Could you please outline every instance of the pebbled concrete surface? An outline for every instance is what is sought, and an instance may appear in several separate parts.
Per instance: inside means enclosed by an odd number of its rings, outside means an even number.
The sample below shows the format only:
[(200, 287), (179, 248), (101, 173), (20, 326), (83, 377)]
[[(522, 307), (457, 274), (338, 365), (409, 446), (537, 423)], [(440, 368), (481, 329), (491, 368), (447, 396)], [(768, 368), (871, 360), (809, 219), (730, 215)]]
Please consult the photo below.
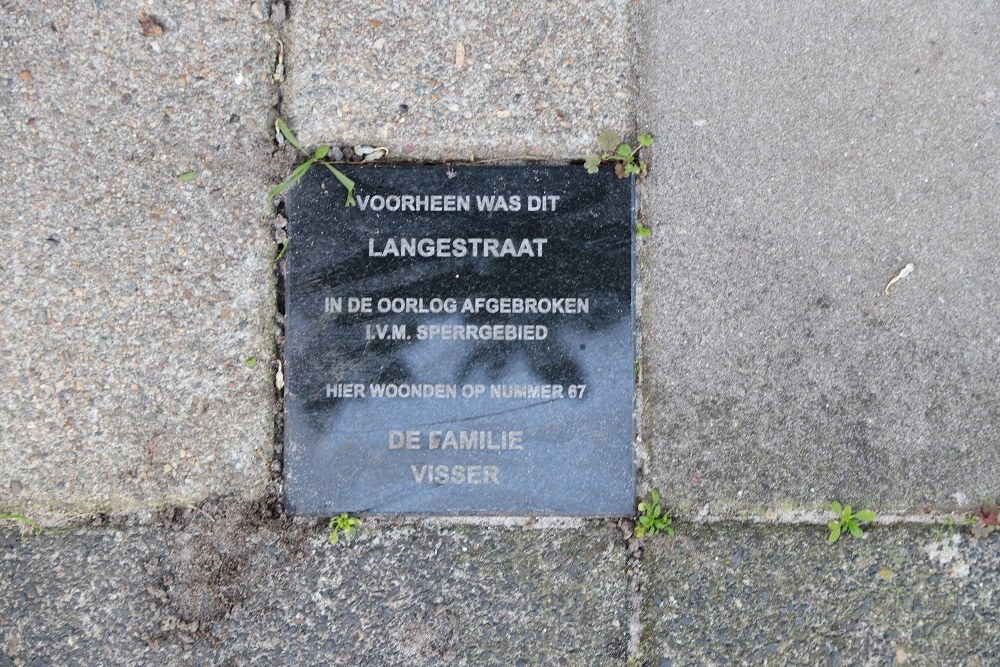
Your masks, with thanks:
[[(267, 113), (274, 100), (269, 78), (272, 40), (244, 2), (138, 4), (118, 1), (14, 2), (0, 6), (0, 114), (7, 128), (0, 136), (0, 242), (6, 250), (0, 269), (0, 424), (0, 509), (69, 514), (188, 503), (218, 492), (253, 497), (263, 493), (272, 444), (271, 326), (274, 300), (266, 191), (274, 179)], [(158, 22), (163, 34), (142, 36), (140, 8)], [(194, 182), (178, 182), (178, 173), (197, 172)], [(243, 364), (251, 355), (263, 360), (253, 370)]]
[(643, 561), (641, 664), (645, 667), (674, 667), (715, 664), (796, 665), (959, 665), (985, 667), (1000, 664), (1000, 590), (995, 583), (1000, 575), (1000, 539), (971, 540), (966, 534), (936, 534), (934, 530), (872, 529), (863, 540), (844, 539), (828, 547), (823, 528), (721, 526), (685, 527), (675, 538), (646, 540)]
[[(270, 145), (272, 40), (259, 2), (158, 3), (142, 6), (165, 30), (143, 38), (136, 5), (114, 0), (65, 3), (0, 0), (0, 240), (7, 249), (0, 275), (0, 507), (43, 515), (125, 511), (124, 524), (27, 536), (0, 525), (0, 665), (95, 664), (623, 665), (634, 656), (643, 667), (695, 664), (997, 664), (999, 541), (936, 537), (933, 530), (875, 528), (866, 541), (825, 546), (823, 528), (682, 524), (677, 538), (645, 541), (638, 573), (617, 527), (602, 521), (563, 531), (371, 521), (352, 542), (331, 547), (318, 523), (284, 521), (264, 504), (173, 510), (153, 523), (139, 508), (193, 503), (215, 493), (262, 498), (271, 443), (271, 246), (265, 192), (287, 166)], [(655, 236), (645, 243), (645, 442), (651, 453), (651, 479), (671, 505), (729, 515), (814, 507), (832, 496), (892, 512), (967, 507), (998, 490), (997, 221), (997, 4), (981, 1), (938, 6), (807, 2), (742, 9), (726, 3), (490, 3), (339, 5), (293, 1), (286, 31), (286, 109), (305, 142), (382, 143), (407, 158), (580, 157), (603, 128), (634, 131), (633, 23), (641, 28), (642, 122), (658, 139), (645, 205)], [(883, 285), (909, 261), (917, 269), (885, 296)], [(639, 632), (638, 654), (629, 654), (629, 629)], [(191, 169), (198, 178), (184, 185), (175, 176)]]
[(576, 530), (528, 530), (493, 527), (369, 524), (350, 542), (331, 547), (319, 526), (290, 525), (262, 517), (259, 507), (211, 516), (188, 512), (170, 529), (95, 529), (20, 537), (10, 531), (0, 534), (0, 568), (14, 576), (0, 577), (0, 665), (6, 655), (16, 664), (105, 665), (418, 665), (585, 665), (619, 667), (626, 662), (629, 590), (621, 530), (609, 523), (593, 523)]
[(636, 90), (634, 71), (634, 3), (628, 0), (595, 0), (581, 3), (501, 1), (373, 3), (351, 0), (333, 5), (318, 0), (294, 1), (286, 33), (290, 57), (283, 107), (299, 137), (305, 143), (386, 145), (393, 159), (468, 159), (473, 155), (490, 159), (519, 157), (580, 158), (596, 147), (596, 135), (605, 128), (633, 134)]
[[(657, 136), (649, 180), (643, 185), (644, 207), (654, 237), (645, 243), (643, 335), (645, 392), (644, 439), (651, 452), (651, 483), (684, 509), (732, 517), (772, 509), (824, 508), (835, 497), (897, 513), (967, 508), (997, 492), (1000, 478), (1000, 290), (1000, 235), (1000, 144), (1000, 14), (994, 1), (951, 4), (808, 2), (737, 7), (728, 2), (643, 3), (640, 63), (642, 126)], [(916, 269), (885, 295), (886, 283), (910, 262)]]

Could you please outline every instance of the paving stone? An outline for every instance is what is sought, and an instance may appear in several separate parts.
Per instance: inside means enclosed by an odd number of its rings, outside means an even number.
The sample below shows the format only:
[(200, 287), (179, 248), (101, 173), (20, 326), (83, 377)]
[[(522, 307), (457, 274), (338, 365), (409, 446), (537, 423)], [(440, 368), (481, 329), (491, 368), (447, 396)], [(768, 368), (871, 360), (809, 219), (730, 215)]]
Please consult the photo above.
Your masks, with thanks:
[(626, 1), (524, 3), (514, 0), (437, 3), (427, 0), (374, 4), (357, 0), (331, 4), (314, 0), (295, 1), (287, 29), (289, 54), (283, 107), (300, 139), (307, 143), (384, 144), (397, 159), (469, 159), (472, 155), (494, 159), (527, 156), (579, 159), (595, 146), (597, 133), (605, 129), (631, 131), (634, 126), (634, 3)]
[(829, 547), (823, 527), (722, 526), (686, 527), (673, 539), (646, 539), (643, 560), (641, 664), (657, 667), (713, 664), (838, 665), (883, 664), (986, 666), (1000, 664), (1000, 592), (995, 583), (1000, 572), (1000, 540), (993, 538), (976, 541), (961, 533), (953, 536), (930, 529), (875, 528), (862, 541), (845, 538)]
[[(345, 207), (343, 188), (327, 170), (312, 170), (287, 200), (288, 232), (295, 240), (287, 256), (284, 486), (287, 511), (324, 516), (355, 512), (462, 515), (630, 516), (635, 510), (633, 256), (634, 186), (608, 169), (594, 176), (578, 166), (493, 167), (371, 165), (343, 170), (356, 184), (357, 207)], [(405, 192), (431, 193), (457, 211), (393, 211)], [(437, 243), (437, 257), (407, 257), (406, 243), (415, 237)], [(516, 237), (484, 249), (494, 235)]]
[[(1000, 347), (998, 191), (997, 73), (1000, 69), (1000, 16), (993, 2), (950, 4), (803, 2), (790, 6), (735, 7), (725, 2), (643, 4), (641, 125), (657, 136), (650, 177), (643, 187), (644, 208), (654, 235), (645, 245), (643, 333), (645, 392), (644, 438), (651, 452), (652, 481), (671, 503), (724, 516), (778, 509), (816, 508), (837, 497), (900, 513), (970, 507), (996, 491), (1000, 473)], [(911, 263), (915, 269), (885, 293), (888, 282)]]
[[(7, 124), (0, 138), (1, 242), (7, 250), (0, 266), (0, 423), (0, 507), (40, 512), (83, 513), (193, 502), (213, 493), (259, 496), (265, 484), (272, 440), (271, 327), (274, 300), (266, 191), (272, 180), (267, 112), (274, 100), (269, 83), (272, 40), (242, 2), (147, 4), (144, 28), (138, 4), (110, 0), (59, 2), (6, 3), (0, 17), (0, 112)], [(262, 361), (252, 370), (243, 362), (254, 355)], [(176, 178), (187, 171), (197, 174), (189, 183)]]
[(262, 519), (257, 509), (243, 516), (195, 517), (190, 524), (177, 529), (77, 530), (61, 535), (20, 537), (8, 530), (1, 539), (0, 567), (16, 576), (0, 578), (0, 656), (10, 656), (17, 664), (186, 665), (476, 665), (623, 665), (626, 658), (629, 590), (621, 530), (605, 522), (567, 531), (493, 527), (436, 527), (419, 524), (364, 526), (354, 539), (331, 546), (321, 528), (286, 525)]

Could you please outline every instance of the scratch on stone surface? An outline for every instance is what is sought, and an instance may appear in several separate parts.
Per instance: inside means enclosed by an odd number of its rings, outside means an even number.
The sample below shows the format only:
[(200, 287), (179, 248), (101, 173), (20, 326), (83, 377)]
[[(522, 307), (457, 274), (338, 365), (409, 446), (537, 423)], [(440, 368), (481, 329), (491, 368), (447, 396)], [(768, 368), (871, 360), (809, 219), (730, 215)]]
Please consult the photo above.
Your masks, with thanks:
[(890, 289), (893, 285), (909, 275), (914, 271), (915, 267), (914, 263), (908, 263), (900, 270), (898, 274), (889, 281), (884, 290), (885, 295), (889, 295)]
[(441, 420), (416, 424), (416, 426), (424, 427), (445, 424), (458, 423), (472, 421), (484, 418), (524, 411), (558, 401), (563, 399), (554, 398), (534, 403), (498, 411), (486, 413), (481, 413), (465, 418), (449, 420)]

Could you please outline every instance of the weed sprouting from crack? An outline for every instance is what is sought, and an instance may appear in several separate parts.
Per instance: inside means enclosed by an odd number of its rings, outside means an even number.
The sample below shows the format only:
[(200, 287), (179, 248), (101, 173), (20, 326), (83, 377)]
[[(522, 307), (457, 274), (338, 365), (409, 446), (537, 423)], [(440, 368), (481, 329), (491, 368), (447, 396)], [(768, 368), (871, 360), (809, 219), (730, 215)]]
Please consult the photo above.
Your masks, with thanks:
[(297, 166), (283, 182), (273, 187), (268, 193), (271, 198), (281, 195), (297, 183), (308, 171), (313, 165), (318, 164), (325, 166), (343, 186), (347, 190), (346, 206), (357, 206), (354, 196), (355, 182), (325, 159), (330, 150), (330, 146), (324, 144), (317, 147), (312, 154), (306, 151), (283, 119), (278, 118), (276, 122), (277, 128), (287, 141), (308, 159), (305, 162)]
[(870, 523), (876, 519), (876, 513), (872, 510), (863, 510), (855, 513), (850, 505), (843, 506), (838, 502), (834, 501), (829, 508), (837, 517), (828, 522), (829, 535), (827, 540), (830, 545), (836, 543), (845, 531), (850, 533), (855, 538), (862, 538), (864, 534), (861, 524)]
[(971, 534), (978, 539), (986, 538), (991, 534), (1000, 530), (1000, 504), (995, 501), (986, 501), (978, 508), (968, 520)]
[(638, 154), (641, 148), (648, 147), (653, 144), (653, 136), (647, 133), (640, 134), (637, 139), (638, 143), (634, 148), (628, 144), (623, 142), (619, 135), (611, 131), (605, 131), (600, 133), (597, 140), (599, 152), (589, 154), (586, 159), (584, 165), (588, 173), (593, 174), (597, 173), (601, 164), (615, 162), (615, 174), (620, 178), (626, 178), (632, 174), (640, 178), (645, 177), (647, 170), (647, 163), (643, 160), (639, 159)]
[(285, 255), (288, 249), (291, 240), (291, 236), (287, 236), (284, 242), (280, 251), (276, 257), (275, 262), (280, 262)]
[(954, 538), (957, 532), (961, 527), (967, 526), (974, 530), (976, 523), (976, 517), (972, 515), (967, 515), (959, 521), (952, 517), (946, 517), (939, 523), (934, 536), (934, 541), (938, 542), (944, 539), (946, 532), (948, 538)]
[(661, 495), (655, 488), (651, 493), (649, 502), (640, 502), (638, 508), (640, 512), (635, 530), (635, 537), (640, 538), (660, 532), (664, 532), (672, 536), (675, 531), (670, 509), (665, 509), (660, 506)]
[(36, 521), (25, 515), (12, 513), (10, 514), (4, 514), (0, 515), (0, 521), (11, 521), (19, 523), (33, 533), (42, 533), (42, 526)]
[(330, 544), (337, 544), (340, 538), (341, 531), (349, 537), (353, 537), (361, 523), (359, 519), (352, 517), (348, 513), (343, 513), (338, 516), (331, 518), (328, 525), (328, 540)]

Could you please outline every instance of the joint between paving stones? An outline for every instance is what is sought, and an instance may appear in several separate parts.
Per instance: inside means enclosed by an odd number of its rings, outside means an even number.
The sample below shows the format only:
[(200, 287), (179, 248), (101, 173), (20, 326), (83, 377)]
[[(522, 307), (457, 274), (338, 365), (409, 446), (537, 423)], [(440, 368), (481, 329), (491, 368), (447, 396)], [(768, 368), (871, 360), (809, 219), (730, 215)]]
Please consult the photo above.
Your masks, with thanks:
[[(284, 417), (285, 302), (286, 260), (284, 256), (291, 241), (287, 234), (284, 198), (277, 201), (271, 200), (275, 249), (274, 275), (275, 291), (275, 315), (273, 327), (272, 369), (275, 374), (274, 431), (272, 455), (267, 467), (271, 477), (270, 505), (278, 512), (284, 515), (283, 490), (283, 459), (285, 440)], [(268, 19), (275, 44), (275, 56), (270, 77), (275, 91), (273, 108), (268, 115), (269, 128), (272, 133), (273, 155), (282, 173), (287, 167), (288, 159), (278, 141), (277, 119), (282, 117), (283, 89), (286, 73), (288, 50), (288, 34), (283, 28), (291, 12), (290, 0), (274, 0), (268, 8)]]

